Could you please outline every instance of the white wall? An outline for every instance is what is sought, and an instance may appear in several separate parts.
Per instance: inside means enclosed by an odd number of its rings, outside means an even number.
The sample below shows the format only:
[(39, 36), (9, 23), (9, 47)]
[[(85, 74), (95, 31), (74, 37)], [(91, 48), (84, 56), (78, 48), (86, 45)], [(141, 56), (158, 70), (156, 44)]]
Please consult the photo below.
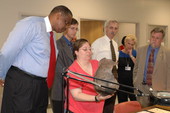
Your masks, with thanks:
[(113, 39), (118, 43), (119, 46), (122, 45), (121, 41), (122, 43), (122, 38), (127, 35), (130, 34), (136, 35), (137, 34), (136, 31), (136, 24), (134, 23), (119, 23), (119, 32), (117, 33), (116, 38)]
[[(21, 15), (37, 15), (44, 16), (48, 15), (52, 8), (56, 6), (57, 5), (65, 5), (71, 9), (75, 18), (79, 20), (81, 19), (79, 18), (95, 19), (100, 20), (115, 19), (121, 22), (125, 22), (138, 23), (137, 29), (138, 41), (138, 46), (145, 45), (147, 41), (148, 31), (148, 25), (164, 25), (169, 27), (170, 25), (170, 0), (0, 0), (0, 48), (6, 39), (10, 31), (11, 31), (17, 20), (21, 19)], [(168, 33), (167, 37), (168, 37), (170, 33), (170, 29), (168, 29)], [(170, 39), (169, 41), (168, 39), (168, 43), (170, 43)]]

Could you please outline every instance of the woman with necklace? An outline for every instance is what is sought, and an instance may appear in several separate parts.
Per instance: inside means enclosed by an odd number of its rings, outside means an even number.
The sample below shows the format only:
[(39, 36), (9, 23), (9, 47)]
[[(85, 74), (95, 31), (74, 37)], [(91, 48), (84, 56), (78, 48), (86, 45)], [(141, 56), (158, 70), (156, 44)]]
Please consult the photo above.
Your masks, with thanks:
[[(134, 48), (136, 41), (136, 37), (133, 35), (127, 35), (124, 41), (124, 49), (120, 51), (119, 52), (118, 69), (118, 81), (121, 85), (122, 84), (130, 86), (134, 87), (133, 86), (133, 70), (136, 59), (135, 56), (136, 58), (136, 50), (134, 50)], [(136, 99), (135, 95), (129, 94), (122, 92), (118, 92), (118, 101), (119, 103), (123, 102), (128, 101), (128, 97), (131, 101), (135, 101)], [(121, 90), (127, 91), (133, 93), (134, 93), (134, 90), (133, 89), (125, 88), (121, 86), (118, 88)]]
[[(69, 111), (72, 113), (102, 113), (103, 110), (104, 100), (109, 98), (113, 95), (103, 96), (99, 95), (94, 89), (94, 86), (91, 84), (75, 80), (71, 79), (69, 81), (69, 104), (66, 105), (69, 105)], [(75, 60), (71, 66), (70, 65), (69, 70), (75, 72), (87, 75), (93, 77), (98, 67), (98, 61), (96, 60), (91, 60), (92, 53), (90, 44), (89, 43), (86, 39), (79, 39), (74, 43), (73, 48)], [(77, 77), (76, 76), (69, 73), (68, 74), (69, 76), (77, 79), (81, 79)], [(84, 77), (86, 78), (92, 81), (94, 80), (92, 78)]]

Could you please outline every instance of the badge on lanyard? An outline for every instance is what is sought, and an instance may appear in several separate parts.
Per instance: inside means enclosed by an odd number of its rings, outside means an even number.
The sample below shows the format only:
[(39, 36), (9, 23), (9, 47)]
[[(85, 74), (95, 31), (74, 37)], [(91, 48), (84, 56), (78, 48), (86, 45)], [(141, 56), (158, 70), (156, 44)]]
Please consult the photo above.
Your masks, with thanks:
[(127, 71), (131, 71), (131, 68), (128, 63), (126, 67), (125, 65), (125, 70)]

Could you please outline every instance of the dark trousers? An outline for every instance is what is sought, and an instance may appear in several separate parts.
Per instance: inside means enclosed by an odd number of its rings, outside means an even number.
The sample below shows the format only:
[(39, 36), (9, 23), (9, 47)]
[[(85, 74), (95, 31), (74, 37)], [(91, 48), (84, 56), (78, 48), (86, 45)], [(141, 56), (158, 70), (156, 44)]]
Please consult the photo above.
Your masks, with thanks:
[[(52, 107), (53, 113), (64, 113), (64, 101), (58, 101), (52, 100)], [(65, 112), (67, 113), (73, 113), (73, 112), (69, 110), (67, 111)]]
[(48, 90), (46, 80), (45, 78), (34, 78), (29, 75), (21, 70), (17, 68), (12, 66), (9, 70), (6, 77), (5, 82), (3, 96), (2, 102), (1, 113), (47, 113), (48, 97)]
[(64, 113), (64, 101), (60, 101), (52, 100), (52, 107), (53, 113)]
[[(118, 97), (118, 101), (119, 103), (128, 101), (128, 97), (131, 101), (136, 101), (136, 97), (134, 94), (133, 96), (134, 92), (134, 90), (129, 88), (125, 88), (120, 86), (119, 89), (120, 90), (121, 90), (133, 93), (133, 94), (128, 94), (123, 92), (119, 92), (117, 93)], [(133, 87), (132, 84), (131, 87)], [(130, 85), (129, 84), (129, 86), (130, 86)]]
[(110, 98), (106, 100), (105, 101), (103, 111), (103, 113), (113, 113), (114, 109), (115, 102), (116, 98), (116, 93), (113, 94), (115, 95)]

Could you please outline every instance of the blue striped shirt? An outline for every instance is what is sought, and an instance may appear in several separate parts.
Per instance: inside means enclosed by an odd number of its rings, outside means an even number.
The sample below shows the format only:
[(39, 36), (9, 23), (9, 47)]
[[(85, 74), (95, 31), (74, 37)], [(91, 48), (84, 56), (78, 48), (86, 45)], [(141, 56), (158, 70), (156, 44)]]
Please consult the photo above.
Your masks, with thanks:
[(49, 66), (50, 48), (50, 41), (49, 36), (50, 38), (50, 33), (52, 30), (50, 22), (48, 17), (43, 18), (41, 17), (28, 17), (18, 22), (17, 23), (12, 31), (9, 35), (8, 39), (7, 40), (4, 44), (0, 52), (0, 78), (4, 79), (6, 75), (7, 72), (11, 66), (12, 65), (17, 67), (29, 73), (42, 77), (47, 77), (48, 70)]

